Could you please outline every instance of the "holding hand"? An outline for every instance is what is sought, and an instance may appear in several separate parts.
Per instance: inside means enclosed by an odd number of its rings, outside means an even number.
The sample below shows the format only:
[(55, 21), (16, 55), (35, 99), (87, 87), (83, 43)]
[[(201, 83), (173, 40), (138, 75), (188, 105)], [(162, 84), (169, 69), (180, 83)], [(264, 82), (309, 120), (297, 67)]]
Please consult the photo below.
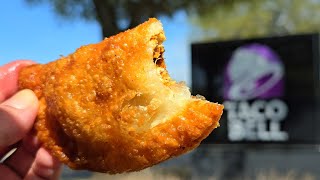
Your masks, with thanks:
[(16, 61), (0, 67), (0, 160), (9, 151), (14, 148), (18, 149), (8, 158), (0, 164), (0, 175), (1, 179), (11, 180), (26, 179), (58, 179), (60, 170), (60, 165), (59, 161), (50, 155), (48, 151), (41, 147), (37, 139), (32, 131), (33, 124), (37, 115), (38, 107), (38, 100), (34, 93), (30, 90), (24, 90), (17, 92), (18, 90), (17, 84), (19, 71), (23, 66), (32, 64), (32, 61)]

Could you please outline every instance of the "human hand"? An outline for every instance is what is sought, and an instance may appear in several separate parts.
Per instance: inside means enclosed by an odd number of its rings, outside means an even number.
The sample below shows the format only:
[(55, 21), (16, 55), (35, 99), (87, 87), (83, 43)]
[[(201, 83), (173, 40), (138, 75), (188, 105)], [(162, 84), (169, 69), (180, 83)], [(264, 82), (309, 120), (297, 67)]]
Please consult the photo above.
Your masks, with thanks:
[(47, 150), (40, 146), (40, 144), (32, 131), (33, 124), (37, 114), (38, 108), (38, 100), (34, 93), (30, 90), (24, 90), (17, 92), (18, 88), (17, 83), (19, 70), (24, 66), (32, 64), (32, 61), (16, 61), (0, 67), (0, 160), (9, 151), (14, 148), (18, 149), (8, 158), (1, 162), (0, 167), (0, 175), (1, 179), (10, 180), (27, 179), (37, 180), (44, 179), (58, 179), (60, 174), (60, 164), (58, 160), (51, 156)]

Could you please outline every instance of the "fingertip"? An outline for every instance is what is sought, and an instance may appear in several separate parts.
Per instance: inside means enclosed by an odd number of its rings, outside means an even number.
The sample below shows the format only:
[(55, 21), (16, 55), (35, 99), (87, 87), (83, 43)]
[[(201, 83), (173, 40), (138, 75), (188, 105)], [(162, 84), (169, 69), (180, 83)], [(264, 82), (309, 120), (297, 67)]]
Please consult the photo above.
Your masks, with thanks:
[(27, 109), (30, 110), (30, 108), (35, 109), (35, 108), (37, 109), (39, 105), (37, 97), (32, 90), (26, 89), (25, 89), (16, 93), (15, 95), (4, 102), (1, 104), (4, 105), (8, 106), (21, 110)]
[(27, 65), (35, 64), (35, 62), (30, 60), (17, 60), (4, 65), (0, 66), (0, 102), (1, 102), (9, 97), (15, 93), (18, 89), (18, 81), (19, 73), (22, 67), (29, 66)]
[(56, 169), (60, 167), (61, 165), (60, 161), (55, 157), (51, 155), (49, 151), (46, 149), (42, 147), (41, 147), (37, 153), (36, 158), (36, 160), (39, 166), (43, 167), (48, 168)]
[(37, 114), (39, 104), (37, 98), (34, 93), (30, 90), (24, 90), (20, 91), (0, 105), (0, 119), (1, 123), (0, 130), (0, 146), (4, 147), (13, 144), (18, 141), (29, 132), (33, 125)]
[(33, 173), (41, 177), (49, 178), (55, 176), (59, 170), (61, 166), (61, 164), (59, 160), (51, 155), (47, 150), (42, 147), (37, 151), (36, 158), (32, 168)]
[(50, 154), (47, 150), (42, 147), (38, 150), (35, 159), (29, 171), (28, 172), (25, 177), (26, 180), (37, 179), (59, 179), (61, 172), (61, 164), (57, 159), (50, 155)]

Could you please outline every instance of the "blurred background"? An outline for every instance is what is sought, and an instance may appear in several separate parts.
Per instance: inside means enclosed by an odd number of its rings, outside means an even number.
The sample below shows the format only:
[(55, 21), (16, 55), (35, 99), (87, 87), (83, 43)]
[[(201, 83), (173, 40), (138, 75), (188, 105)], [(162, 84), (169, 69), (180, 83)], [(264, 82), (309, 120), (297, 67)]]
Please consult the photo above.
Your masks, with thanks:
[(193, 94), (202, 94), (210, 100), (225, 104), (225, 109), (220, 128), (212, 133), (199, 148), (184, 155), (139, 172), (117, 175), (109, 175), (84, 171), (74, 171), (64, 167), (61, 179), (212, 179), (216, 180), (233, 179), (263, 180), (272, 179), (292, 179), (313, 180), (320, 179), (319, 163), (320, 159), (319, 108), (319, 85), (320, 81), (319, 60), (320, 0), (222, 0), (202, 0), (196, 1), (184, 0), (23, 0), (3, 1), (0, 7), (0, 65), (19, 59), (30, 59), (40, 63), (46, 63), (73, 52), (77, 48), (85, 44), (96, 43), (107, 37), (142, 23), (150, 17), (157, 17), (163, 24), (167, 38), (165, 45), (165, 57), (169, 72), (173, 79), (186, 82), (192, 89)]

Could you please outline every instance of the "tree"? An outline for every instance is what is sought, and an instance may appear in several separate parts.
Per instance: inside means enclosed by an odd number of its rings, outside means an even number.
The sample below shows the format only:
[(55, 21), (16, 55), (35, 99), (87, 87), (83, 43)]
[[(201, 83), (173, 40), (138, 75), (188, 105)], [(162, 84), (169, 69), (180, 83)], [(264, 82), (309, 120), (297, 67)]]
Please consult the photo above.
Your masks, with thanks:
[(169, 16), (173, 15), (177, 11), (182, 9), (186, 9), (190, 10), (199, 5), (208, 1), (204, 0), (199, 1), (185, 0), (117, 0), (24, 0), (32, 5), (44, 3), (48, 3), (54, 7), (54, 11), (59, 15), (69, 19), (79, 18), (83, 18), (87, 20), (97, 20), (100, 24), (102, 28), (102, 33), (104, 37), (108, 37), (126, 29), (131, 28), (137, 25), (146, 20), (150, 17)]
[(224, 39), (243, 38), (265, 36), (269, 36), (300, 33), (315, 32), (320, 31), (320, 23), (319, 19), (320, 13), (320, 0), (276, 0), (272, 1), (268, 0), (238, 0), (236, 1), (228, 1), (228, 3), (220, 3), (219, 6), (206, 6), (201, 12), (193, 14), (190, 18), (191, 23), (195, 25), (195, 31), (200, 32), (197, 37), (197, 38), (201, 37), (203, 39)]

